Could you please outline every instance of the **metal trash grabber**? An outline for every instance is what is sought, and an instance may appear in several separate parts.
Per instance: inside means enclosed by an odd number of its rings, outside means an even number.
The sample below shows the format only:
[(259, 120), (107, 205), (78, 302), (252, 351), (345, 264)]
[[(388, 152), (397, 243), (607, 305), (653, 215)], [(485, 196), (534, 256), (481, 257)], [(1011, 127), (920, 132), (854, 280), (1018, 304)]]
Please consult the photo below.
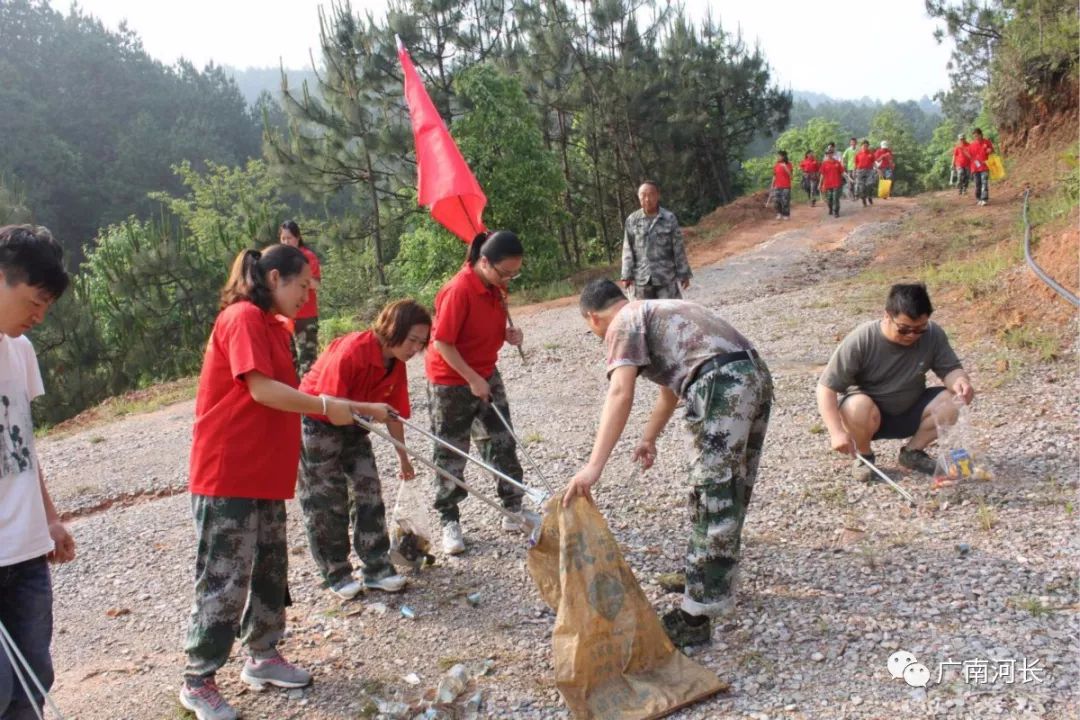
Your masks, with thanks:
[[(58, 720), (63, 720), (64, 716), (60, 712), (49, 692), (45, 688), (2, 622), (0, 622), (0, 645), (16, 678), (17, 678), (26, 698), (34, 698), (33, 694), (28, 686), (27, 677), (44, 699), (49, 709), (51, 709)], [(35, 701), (31, 704), (35, 715), (39, 720), (45, 720), (45, 714)]]
[(507, 418), (505, 417), (494, 403), (489, 403), (489, 407), (493, 410), (503, 425), (513, 438), (535, 471), (547, 488), (549, 495), (554, 495), (554, 489), (551, 483), (543, 473), (538, 464), (529, 453), (521, 439), (517, 436)]
[(361, 427), (389, 442), (397, 448), (410, 454), (419, 462), (443, 477), (490, 506), (506, 517), (520, 524), (524, 524), (532, 531), (540, 525), (534, 521), (531, 513), (516, 513), (507, 509), (497, 502), (476, 491), (463, 481), (441, 468), (418, 452), (395, 439), (386, 432), (378, 428), (368, 419), (354, 413), (353, 417), (355, 422)]
[(862, 462), (908, 502), (913, 507), (918, 507), (915, 499), (905, 490), (898, 485), (882, 471), (878, 468), (864, 456), (856, 452), (855, 457)]
[(469, 454), (431, 432), (403, 418), (395, 412), (390, 412), (390, 418), (421, 434), (466, 460), (470, 461), (501, 479), (524, 491), (527, 496), (541, 508), (552, 495), (530, 487), (502, 472), (486, 462)]

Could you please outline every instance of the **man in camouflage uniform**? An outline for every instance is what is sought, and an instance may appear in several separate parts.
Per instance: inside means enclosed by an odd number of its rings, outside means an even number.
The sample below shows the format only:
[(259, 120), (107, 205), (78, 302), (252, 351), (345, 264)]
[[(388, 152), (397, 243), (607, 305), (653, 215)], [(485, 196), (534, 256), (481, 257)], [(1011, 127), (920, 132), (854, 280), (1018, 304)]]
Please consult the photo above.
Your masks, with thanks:
[(329, 589), (344, 598), (354, 597), (361, 590), (353, 580), (353, 568), (350, 562), (349, 527), (352, 526), (352, 546), (363, 563), (364, 587), (395, 592), (404, 588), (404, 579), (399, 577), (389, 558), (390, 541), (387, 532), (380, 480), (371, 443), (367, 432), (358, 426), (337, 426), (304, 416), (302, 423), (303, 443), (301, 457), (301, 469), (297, 492), (304, 514), (306, 531), (312, 556)]
[[(196, 557), (195, 592), (200, 601), (193, 610), (186, 644), (187, 662), (184, 675), (198, 684), (205, 678), (212, 677), (228, 660), (234, 639), (238, 636), (256, 662), (277, 657), (276, 646), (283, 636), (286, 620), (288, 556), (285, 501), (193, 495), (191, 499), (199, 547)], [(311, 680), (305, 672), (292, 687), (301, 687)], [(245, 607), (248, 597), (248, 578), (252, 578), (250, 601)], [(238, 630), (234, 619), (243, 616)]]
[(634, 287), (636, 299), (678, 299), (682, 297), (681, 290), (689, 287), (692, 274), (686, 255), (682, 234), (676, 216), (659, 205), (660, 194), (658, 184), (648, 180), (639, 187), (638, 196), (641, 208), (630, 215), (625, 222), (621, 277), (624, 288)]
[[(457, 386), (428, 383), (428, 396), (431, 413), (431, 430), (437, 436), (468, 453), (470, 438), (475, 441), (481, 458), (490, 465), (520, 482), (523, 478), (523, 471), (517, 457), (515, 439), (489, 405), (473, 394), (468, 385)], [(467, 496), (467, 492), (441, 476), (436, 476), (437, 487), (434, 507), (439, 512), (442, 525), (460, 521), (459, 503)], [(466, 460), (442, 446), (435, 443), (433, 459), (436, 465), (455, 477), (463, 478)], [(512, 425), (505, 387), (497, 368), (488, 381), (490, 389), (490, 401)], [(524, 490), (496, 477), (498, 495), (504, 507), (513, 512), (520, 512)], [(504, 519), (504, 529), (511, 530), (509, 523)]]
[(664, 627), (675, 644), (683, 646), (710, 642), (712, 618), (727, 615), (733, 610), (733, 591), (740, 551), (741, 532), (756, 476), (772, 403), (772, 378), (752, 344), (731, 326), (702, 305), (676, 300), (629, 302), (618, 287), (609, 280), (595, 280), (583, 290), (579, 305), (590, 329), (604, 340), (608, 356), (609, 390), (589, 462), (571, 479), (563, 503), (579, 495), (591, 499), (591, 487), (597, 482), (629, 416), (638, 373), (661, 386), (661, 393), (632, 456), (647, 469), (656, 460), (656, 441), (681, 399), (685, 401), (685, 419), (696, 449), (689, 472), (689, 502), (692, 526), (685, 560), (686, 584), (682, 605), (663, 616)]

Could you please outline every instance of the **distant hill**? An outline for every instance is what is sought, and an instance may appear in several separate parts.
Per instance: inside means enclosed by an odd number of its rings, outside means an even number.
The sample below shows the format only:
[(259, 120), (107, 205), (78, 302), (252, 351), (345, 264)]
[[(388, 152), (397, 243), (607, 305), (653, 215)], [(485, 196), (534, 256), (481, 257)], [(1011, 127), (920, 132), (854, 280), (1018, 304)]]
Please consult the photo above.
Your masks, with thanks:
[[(276, 99), (280, 96), (281, 76), (281, 71), (279, 67), (250, 68), (240, 69), (225, 65), (225, 71), (235, 79), (241, 93), (249, 105), (253, 105), (263, 91), (267, 91)], [(309, 70), (286, 69), (290, 88), (299, 88), (306, 79), (314, 91), (316, 83), (315, 71)]]
[[(858, 106), (865, 106), (878, 108), (887, 104), (866, 96), (856, 99), (847, 99), (835, 98), (821, 93), (793, 90), (792, 95), (795, 102), (805, 101), (811, 107), (834, 104), (849, 103)], [(915, 103), (923, 112), (930, 115), (942, 115), (940, 105), (928, 96), (924, 95)], [(906, 104), (907, 101), (896, 101), (901, 104)]]

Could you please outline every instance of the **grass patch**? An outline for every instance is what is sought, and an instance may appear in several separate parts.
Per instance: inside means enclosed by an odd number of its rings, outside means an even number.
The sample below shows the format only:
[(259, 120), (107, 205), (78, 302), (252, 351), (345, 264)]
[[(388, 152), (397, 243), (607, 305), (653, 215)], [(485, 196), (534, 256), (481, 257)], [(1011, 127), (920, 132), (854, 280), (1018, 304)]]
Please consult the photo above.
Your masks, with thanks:
[(826, 430), (825, 426), (821, 423), (813, 423), (809, 428), (809, 432), (814, 435), (818, 435), (825, 434)]
[(567, 279), (564, 279), (514, 292), (515, 304), (530, 304), (544, 302), (573, 295), (578, 292), (574, 285)]
[(553, 351), (557, 351), (562, 347), (559, 343), (555, 342), (545, 342), (542, 346), (544, 350)]
[(105, 437), (98, 435), (96, 435), (89, 438), (88, 441), (91, 444), (98, 444), (105, 441)]
[(1007, 329), (1002, 334), (1002, 340), (1006, 346), (1012, 349), (1029, 351), (1041, 361), (1046, 362), (1057, 360), (1059, 351), (1059, 342), (1056, 335), (1025, 325)]
[(525, 445), (529, 445), (538, 444), (543, 442), (543, 436), (538, 432), (534, 431), (525, 435), (522, 439)]
[(1038, 618), (1047, 616), (1053, 613), (1054, 609), (1046, 605), (1037, 597), (1015, 598), (1012, 604), (1019, 609), (1025, 610), (1030, 613), (1032, 617)]
[[(153, 386), (108, 399), (97, 406), (89, 409), (70, 419), (48, 428), (41, 428), (35, 432), (36, 436), (59, 437), (109, 423), (127, 416), (151, 412), (176, 403), (193, 399), (197, 391), (198, 377), (189, 377)], [(105, 437), (95, 436), (88, 441), (94, 444), (104, 441)]]
[(998, 521), (996, 508), (981, 501), (976, 513), (976, 517), (979, 527), (986, 532), (990, 532), (996, 525)]
[(1002, 250), (995, 250), (969, 259), (959, 259), (946, 261), (935, 265), (926, 266), (921, 273), (921, 279), (929, 285), (939, 287), (945, 285), (961, 288), (966, 299), (973, 300), (993, 293), (1000, 289), (999, 277), (1002, 272), (1015, 264), (1015, 259)]
[(845, 487), (841, 484), (833, 484), (818, 495), (825, 503), (841, 507), (846, 507), (848, 503), (848, 497)]

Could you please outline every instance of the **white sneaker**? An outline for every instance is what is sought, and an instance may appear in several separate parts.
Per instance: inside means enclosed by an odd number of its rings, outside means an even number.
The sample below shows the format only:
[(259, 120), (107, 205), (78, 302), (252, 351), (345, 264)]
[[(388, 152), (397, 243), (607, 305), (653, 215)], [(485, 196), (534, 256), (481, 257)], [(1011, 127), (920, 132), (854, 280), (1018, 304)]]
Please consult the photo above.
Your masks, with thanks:
[(373, 580), (365, 579), (363, 584), (365, 588), (379, 590), (390, 593), (397, 593), (404, 589), (407, 581), (404, 577), (396, 574), (389, 576)]
[(352, 577), (350, 577), (335, 584), (330, 587), (331, 592), (340, 598), (346, 600), (352, 600), (362, 591), (363, 585)]
[(457, 555), (464, 552), (465, 546), (462, 529), (459, 522), (454, 521), (443, 526), (442, 543), (442, 547), (444, 552), (449, 555)]
[(777, 214), (775, 219), (778, 220), (780, 220), (784, 217), (780, 214)]

